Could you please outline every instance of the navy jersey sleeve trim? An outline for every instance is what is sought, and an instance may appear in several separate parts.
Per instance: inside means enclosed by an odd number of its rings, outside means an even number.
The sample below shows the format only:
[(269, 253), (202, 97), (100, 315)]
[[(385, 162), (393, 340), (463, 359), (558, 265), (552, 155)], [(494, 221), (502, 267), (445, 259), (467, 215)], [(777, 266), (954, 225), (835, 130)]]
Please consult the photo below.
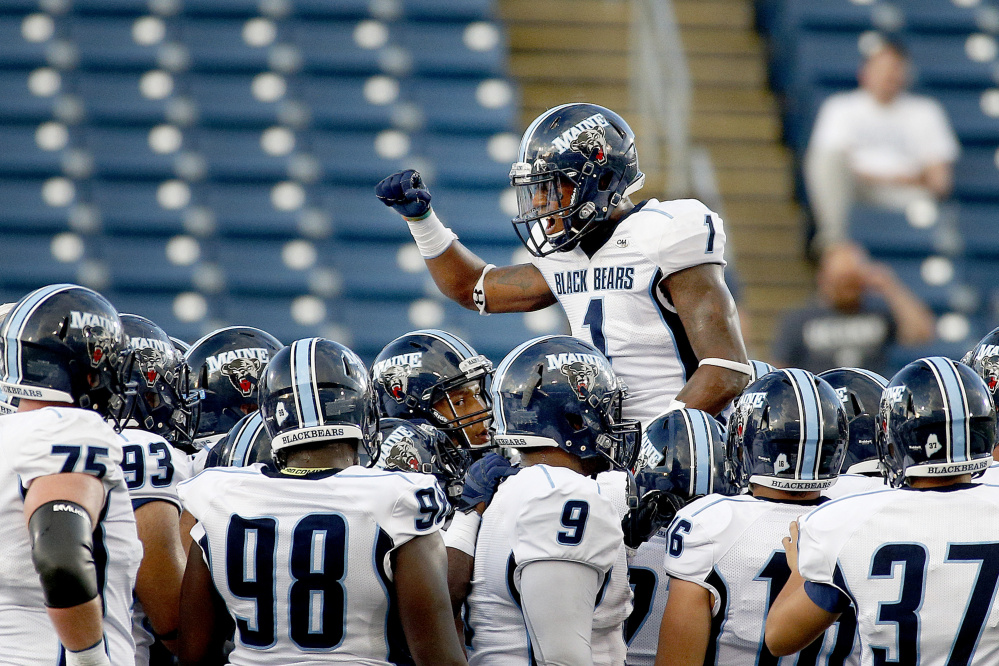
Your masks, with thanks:
[(849, 597), (840, 590), (831, 585), (809, 581), (805, 581), (804, 588), (806, 593), (811, 601), (827, 612), (832, 613), (842, 613), (850, 606), (851, 602)]

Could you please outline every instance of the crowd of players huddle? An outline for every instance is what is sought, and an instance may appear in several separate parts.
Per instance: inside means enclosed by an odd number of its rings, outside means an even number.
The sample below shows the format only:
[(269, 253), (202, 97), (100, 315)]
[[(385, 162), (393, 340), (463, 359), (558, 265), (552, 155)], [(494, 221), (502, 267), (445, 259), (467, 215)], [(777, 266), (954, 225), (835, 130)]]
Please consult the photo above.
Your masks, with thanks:
[[(4, 662), (20, 664), (172, 663), (174, 651), (183, 663), (309, 663), (524, 664), (778, 663), (777, 655), (800, 652), (795, 663), (997, 663), (999, 640), (994, 600), (999, 579), (999, 489), (988, 484), (997, 436), (994, 394), (999, 328), (959, 363), (939, 357), (916, 360), (889, 381), (864, 369), (843, 368), (816, 375), (754, 361), (752, 381), (722, 420), (688, 407), (670, 411), (641, 429), (619, 415), (626, 390), (601, 352), (577, 338), (550, 335), (523, 343), (495, 368), (459, 338), (443, 331), (417, 330), (388, 343), (368, 370), (354, 353), (336, 342), (314, 337), (284, 345), (263, 330), (247, 327), (222, 328), (188, 347), (142, 316), (120, 315), (100, 294), (71, 284), (35, 290), (8, 310), (1, 328), (8, 412), (0, 420), (6, 482), (2, 546), (6, 561), (0, 606)], [(88, 643), (86, 619), (59, 617), (96, 604), (96, 641)], [(80, 477), (98, 488), (91, 498), (71, 490)]]

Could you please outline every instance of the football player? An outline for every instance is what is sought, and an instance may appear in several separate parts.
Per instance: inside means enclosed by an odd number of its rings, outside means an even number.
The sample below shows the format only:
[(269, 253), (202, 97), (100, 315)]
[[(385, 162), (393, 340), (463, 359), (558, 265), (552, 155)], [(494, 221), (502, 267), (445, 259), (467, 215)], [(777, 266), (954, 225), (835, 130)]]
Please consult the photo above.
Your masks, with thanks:
[(398, 337), (385, 346), (372, 363), (372, 377), (377, 393), (380, 416), (427, 423), (448, 435), (456, 447), (466, 448), (477, 456), (492, 446), (487, 429), (491, 419), (491, 407), (488, 394), (488, 381), (493, 373), (492, 363), (460, 338), (445, 331), (428, 329), (414, 331)]
[(883, 392), (889, 381), (879, 374), (862, 368), (835, 368), (818, 374), (836, 390), (846, 412), (849, 426), (849, 441), (841, 473), (833, 486), (824, 491), (823, 495), (833, 499), (847, 495), (886, 488), (885, 477), (876, 446), (874, 422)]
[(263, 418), (258, 410), (245, 416), (237, 422), (229, 432), (212, 447), (206, 459), (205, 467), (245, 467), (259, 462), (276, 471), (272, 457), (270, 439), (263, 422)]
[(624, 415), (646, 424), (667, 410), (673, 400), (717, 415), (745, 386), (750, 373), (735, 306), (723, 275), (726, 236), (721, 218), (697, 200), (632, 202), (630, 196), (644, 185), (631, 127), (615, 112), (593, 104), (573, 103), (551, 108), (536, 119), (525, 132), (510, 179), (517, 192), (520, 215), (512, 221), (523, 243), (534, 258), (533, 263), (501, 267), (489, 265), (456, 241), (457, 235), (442, 224), (431, 207), (431, 196), (417, 171), (409, 170), (391, 175), (376, 186), (376, 196), (406, 218), (417, 245), (442, 293), (465, 307), (485, 313), (534, 311), (560, 302), (575, 336), (588, 341), (611, 360), (616, 373), (630, 387)]
[(703, 411), (687, 408), (670, 412), (653, 421), (642, 434), (643, 450), (656, 450), (659, 456), (637, 474), (636, 480), (643, 507), (651, 506), (648, 497), (658, 495), (652, 519), (645, 518), (643, 511), (632, 512), (624, 524), (626, 545), (637, 549), (628, 557), (628, 576), (634, 592), (634, 609), (627, 621), (625, 637), (628, 644), (627, 660), (628, 666), (652, 666), (656, 655), (659, 629), (667, 598), (669, 580), (663, 567), (668, 542), (666, 528), (679, 508), (700, 497), (711, 494), (734, 495), (742, 490), (725, 475), (725, 449), (720, 427), (716, 420)]
[(939, 356), (913, 361), (895, 375), (884, 392), (877, 417), (877, 444), (891, 484), (896, 488), (840, 498), (818, 508), (791, 525), (791, 535), (784, 540), (791, 577), (770, 610), (766, 628), (766, 643), (776, 656), (801, 649), (852, 608), (857, 612), (864, 664), (950, 664), (981, 665), (999, 663), (999, 607), (994, 603), (999, 575), (999, 487), (971, 482), (972, 476), (988, 467), (996, 440), (996, 412), (987, 386), (969, 367)]
[(142, 551), (122, 470), (122, 440), (105, 418), (123, 402), (120, 372), (125, 343), (119, 315), (107, 300), (92, 290), (63, 283), (39, 289), (23, 297), (0, 325), (4, 356), (0, 385), (8, 395), (19, 398), (18, 412), (0, 419), (0, 437), (5, 453), (0, 459), (0, 482), (6, 490), (1, 506), (0, 533), (4, 563), (0, 570), (0, 653), (5, 664), (117, 665), (135, 663), (135, 648), (131, 633), (133, 591)]
[(429, 474), (434, 476), (451, 501), (457, 500), (462, 494), (462, 481), (471, 461), (468, 451), (454, 446), (448, 437), (442, 432), (427, 423), (416, 423), (394, 418), (379, 418), (379, 429), (381, 436), (381, 451), (376, 464), (378, 468), (403, 472)]
[[(656, 666), (699, 666), (708, 662), (725, 666), (778, 663), (762, 641), (767, 610), (791, 573), (780, 543), (789, 522), (825, 500), (819, 494), (834, 483), (841, 466), (848, 439), (846, 414), (836, 393), (826, 381), (798, 368), (771, 372), (758, 380), (739, 398), (727, 442), (727, 467), (737, 484), (750, 489), (750, 495), (704, 497), (682, 508), (667, 530), (665, 569), (670, 577), (669, 594), (660, 629)], [(829, 663), (843, 664), (854, 650), (855, 625), (844, 615), (841, 626), (807, 648), (797, 663), (814, 663), (820, 653), (828, 655)]]
[(143, 557), (135, 587), (136, 603), (133, 612), (133, 634), (136, 644), (135, 663), (140, 666), (150, 663), (150, 652), (157, 637), (170, 651), (176, 651), (180, 591), (185, 562), (185, 556), (180, 527), (181, 505), (176, 486), (191, 475), (190, 458), (172, 444), (190, 447), (197, 424), (197, 401), (190, 389), (189, 368), (165, 331), (147, 318), (124, 313), (120, 317), (128, 350), (123, 365), (123, 375), (127, 383), (127, 398), (114, 418), (126, 426), (122, 431), (122, 468), (134, 511), (139, 538), (143, 545)]
[(229, 634), (211, 611), (220, 604), (236, 622), (235, 646), (229, 661), (243, 664), (308, 663), (393, 664), (404, 656), (393, 636), (400, 626), (416, 665), (451, 665), (466, 664), (452, 626), (446, 586), (446, 558), (439, 532), (448, 504), (434, 477), (358, 467), (358, 450), (378, 459), (378, 419), (375, 396), (366, 368), (353, 352), (335, 342), (313, 337), (295, 342), (273, 356), (260, 381), (260, 405), (278, 473), (259, 466), (244, 468), (210, 468), (179, 487), (184, 504), (199, 520), (185, 575), (181, 627), (181, 659), (186, 663), (205, 663), (218, 641)]
[[(491, 389), (494, 409), (495, 444), (520, 449), (522, 469), (498, 487), (483, 515), (477, 542), (471, 590), (467, 600), (472, 649), (469, 663), (483, 665), (519, 663), (596, 664), (600, 655), (624, 655), (623, 626), (612, 632), (596, 632), (595, 608), (611, 568), (624, 548), (620, 514), (592, 477), (614, 466), (630, 468), (638, 453), (640, 426), (637, 421), (619, 419), (624, 390), (606, 358), (593, 346), (568, 336), (548, 336), (524, 342), (507, 355), (497, 369)], [(630, 606), (618, 615), (627, 618)]]
[[(993, 403), (999, 408), (999, 328), (996, 328), (980, 340), (978, 344), (961, 361), (971, 367), (986, 383), (992, 396)], [(999, 484), (999, 445), (992, 452), (994, 461), (981, 477), (981, 482)]]

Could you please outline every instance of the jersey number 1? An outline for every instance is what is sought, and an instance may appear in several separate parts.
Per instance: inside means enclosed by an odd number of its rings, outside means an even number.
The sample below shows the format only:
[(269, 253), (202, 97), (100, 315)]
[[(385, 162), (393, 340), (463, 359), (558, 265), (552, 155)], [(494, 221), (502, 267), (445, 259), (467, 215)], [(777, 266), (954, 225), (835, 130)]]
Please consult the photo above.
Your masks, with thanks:
[(607, 348), (603, 328), (604, 319), (603, 302), (603, 298), (595, 298), (590, 300), (588, 307), (583, 320), (583, 326), (589, 329), (590, 336), (593, 344), (605, 357), (610, 358), (607, 354)]

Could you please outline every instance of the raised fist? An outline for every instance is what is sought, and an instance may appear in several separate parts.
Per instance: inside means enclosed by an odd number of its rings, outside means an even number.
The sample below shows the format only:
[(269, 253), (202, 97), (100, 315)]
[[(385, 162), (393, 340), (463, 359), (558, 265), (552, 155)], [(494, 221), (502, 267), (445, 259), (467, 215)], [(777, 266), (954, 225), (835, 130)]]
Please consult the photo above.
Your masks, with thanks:
[(430, 209), (431, 194), (423, 183), (422, 178), (418, 171), (409, 169), (391, 175), (379, 182), (375, 188), (375, 194), (377, 198), (403, 216), (407, 218), (419, 218), (425, 216)]

